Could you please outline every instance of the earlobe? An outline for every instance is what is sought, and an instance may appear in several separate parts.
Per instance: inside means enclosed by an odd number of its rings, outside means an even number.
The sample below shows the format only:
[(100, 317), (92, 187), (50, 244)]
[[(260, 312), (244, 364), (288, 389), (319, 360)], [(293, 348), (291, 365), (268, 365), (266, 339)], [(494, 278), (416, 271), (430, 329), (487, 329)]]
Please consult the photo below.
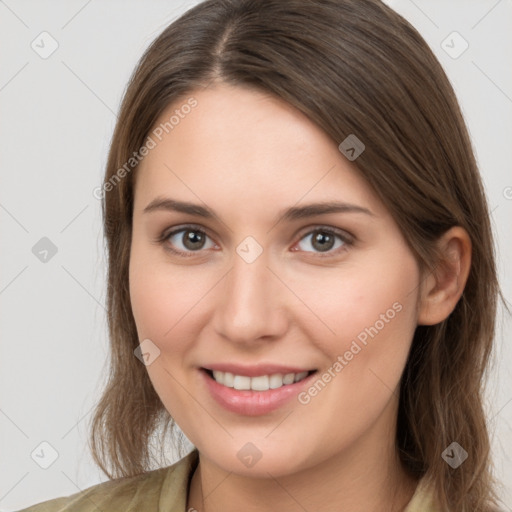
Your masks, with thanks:
[(436, 266), (423, 281), (421, 286), (420, 301), (417, 323), (421, 325), (435, 325), (446, 319), (454, 309), (462, 294), (468, 278), (471, 262), (471, 242), (468, 234), (462, 227), (456, 226), (446, 232), (437, 242), (440, 258)]

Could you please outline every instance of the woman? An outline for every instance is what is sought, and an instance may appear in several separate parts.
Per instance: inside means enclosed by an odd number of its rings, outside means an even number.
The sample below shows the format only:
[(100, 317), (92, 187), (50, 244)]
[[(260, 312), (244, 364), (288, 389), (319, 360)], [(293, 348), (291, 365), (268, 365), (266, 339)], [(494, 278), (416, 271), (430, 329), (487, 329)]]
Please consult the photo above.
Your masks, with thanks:
[[(112, 480), (73, 495), (56, 499), (26, 510), (263, 511), (476, 511), (493, 510), (497, 503), (491, 473), (489, 438), (482, 406), (482, 387), (493, 339), (498, 287), (488, 209), (467, 131), (449, 81), (422, 37), (402, 18), (378, 0), (209, 1), (196, 5), (168, 27), (147, 50), (128, 85), (113, 138), (101, 195), (109, 258), (108, 311), (112, 352), (111, 379), (98, 405), (91, 430), (91, 447), (97, 463)], [(195, 447), (191, 453), (172, 466), (150, 471), (152, 435), (161, 432), (160, 451), (168, 427), (178, 425)]]

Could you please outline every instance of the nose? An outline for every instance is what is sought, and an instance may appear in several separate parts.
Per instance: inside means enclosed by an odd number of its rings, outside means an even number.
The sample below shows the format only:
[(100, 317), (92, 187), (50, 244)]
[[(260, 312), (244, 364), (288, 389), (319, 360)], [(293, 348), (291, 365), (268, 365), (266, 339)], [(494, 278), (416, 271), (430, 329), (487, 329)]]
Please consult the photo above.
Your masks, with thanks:
[(274, 340), (283, 336), (288, 326), (288, 310), (286, 306), (286, 288), (275, 275), (276, 271), (268, 269), (269, 263), (265, 251), (253, 262), (249, 263), (235, 252), (232, 265), (218, 290), (218, 299), (215, 303), (214, 322), (215, 331), (220, 336), (232, 342), (250, 345), (259, 344), (258, 342)]

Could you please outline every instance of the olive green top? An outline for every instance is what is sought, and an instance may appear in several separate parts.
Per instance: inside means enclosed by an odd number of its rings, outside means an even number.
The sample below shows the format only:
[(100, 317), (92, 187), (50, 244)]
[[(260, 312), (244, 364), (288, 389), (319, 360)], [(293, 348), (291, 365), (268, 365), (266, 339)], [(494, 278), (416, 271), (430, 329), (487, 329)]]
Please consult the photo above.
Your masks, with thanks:
[[(172, 466), (165, 467), (132, 477), (127, 477), (110, 480), (93, 486), (87, 489), (69, 496), (52, 499), (29, 507), (17, 512), (173, 512), (186, 512), (186, 505), (190, 481), (198, 462), (198, 451), (194, 450)], [(410, 502), (403, 512), (440, 512), (439, 508), (435, 506), (433, 497), (421, 479)]]

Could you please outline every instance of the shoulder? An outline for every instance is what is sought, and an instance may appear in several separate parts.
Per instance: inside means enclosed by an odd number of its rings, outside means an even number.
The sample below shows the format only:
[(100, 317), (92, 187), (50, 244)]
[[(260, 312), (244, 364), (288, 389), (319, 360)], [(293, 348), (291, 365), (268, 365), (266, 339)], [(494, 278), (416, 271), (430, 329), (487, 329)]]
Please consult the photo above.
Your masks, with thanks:
[[(404, 510), (404, 512), (446, 512), (441, 507), (437, 499), (433, 483), (429, 481), (425, 478), (420, 479), (417, 485), (414, 495)], [(505, 510), (500, 509), (489, 503), (488, 507), (484, 508), (485, 512), (505, 512)]]
[(404, 512), (442, 512), (436, 499), (434, 489), (431, 483), (426, 480), (426, 478), (421, 478), (418, 482), (416, 489), (410, 501), (404, 510)]
[(149, 512), (158, 512), (165, 501), (166, 510), (185, 508), (188, 483), (197, 462), (197, 451), (195, 450), (171, 466), (158, 469), (134, 476), (110, 480), (93, 486), (87, 489), (68, 496), (55, 498), (29, 507), (17, 512), (96, 512), (100, 510), (107, 512), (124, 512), (128, 510), (142, 510)]

